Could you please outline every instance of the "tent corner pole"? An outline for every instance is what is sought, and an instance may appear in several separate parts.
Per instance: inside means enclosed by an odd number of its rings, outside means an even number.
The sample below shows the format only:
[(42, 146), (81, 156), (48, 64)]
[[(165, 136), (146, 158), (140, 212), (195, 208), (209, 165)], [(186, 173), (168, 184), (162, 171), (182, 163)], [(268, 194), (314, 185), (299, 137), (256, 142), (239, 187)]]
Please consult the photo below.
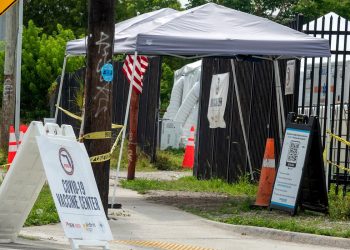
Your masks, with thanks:
[(113, 193), (111, 205), (111, 208), (113, 208), (115, 201), (116, 189), (118, 181), (120, 168), (123, 150), (124, 143), (126, 134), (126, 130), (128, 122), (129, 112), (130, 106), (131, 94), (133, 90), (135, 71), (135, 66), (138, 54), (137, 50), (136, 52), (135, 50), (133, 61), (131, 79), (130, 83), (128, 96), (127, 105), (125, 113), (123, 128), (122, 127), (123, 131), (122, 138), (120, 148), (118, 161), (116, 173), (113, 188)]
[(280, 145), (282, 148), (283, 140), (283, 132), (285, 128), (285, 112), (283, 103), (283, 99), (281, 87), (281, 82), (279, 70), (278, 60), (277, 59), (273, 60), (275, 76), (276, 99), (277, 103), (278, 120), (279, 130), (280, 141)]
[(254, 181), (254, 178), (252, 166), (250, 154), (248, 142), (246, 134), (244, 121), (243, 118), (241, 103), (240, 98), (238, 85), (237, 80), (236, 71), (233, 59), (231, 59), (231, 65), (233, 77), (234, 87), (234, 91), (236, 96), (238, 107), (239, 114), (243, 135), (245, 146), (246, 151), (249, 165), (249, 169), (251, 177), (251, 180)]
[(67, 61), (68, 56), (66, 55), (65, 55), (63, 63), (62, 71), (61, 76), (60, 82), (58, 95), (56, 104), (55, 115), (54, 120), (55, 118), (55, 123), (57, 123), (58, 112), (58, 108), (61, 100), (62, 90), (64, 79), (65, 72)]

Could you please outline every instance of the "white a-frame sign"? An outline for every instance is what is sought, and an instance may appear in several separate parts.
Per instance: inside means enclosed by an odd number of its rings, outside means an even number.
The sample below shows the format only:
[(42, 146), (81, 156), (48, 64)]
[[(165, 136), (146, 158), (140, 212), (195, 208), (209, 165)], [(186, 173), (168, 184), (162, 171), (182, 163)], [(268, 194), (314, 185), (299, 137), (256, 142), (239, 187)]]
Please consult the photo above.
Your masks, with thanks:
[(80, 245), (99, 246), (109, 250), (108, 241), (113, 239), (112, 234), (101, 201), (87, 152), (83, 144), (77, 142), (72, 127), (67, 125), (47, 124), (43, 126), (42, 122), (32, 122), (25, 136), (9, 171), (0, 187), (0, 242), (14, 242), (36, 200), (47, 178), (51, 191), (65, 234), (70, 241), (73, 249), (78, 249)]

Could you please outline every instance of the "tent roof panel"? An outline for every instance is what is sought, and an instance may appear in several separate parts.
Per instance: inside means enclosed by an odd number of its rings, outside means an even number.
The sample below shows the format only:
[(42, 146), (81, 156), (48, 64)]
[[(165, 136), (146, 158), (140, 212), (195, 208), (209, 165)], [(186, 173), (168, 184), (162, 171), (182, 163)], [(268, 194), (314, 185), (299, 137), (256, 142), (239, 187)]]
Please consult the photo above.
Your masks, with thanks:
[[(128, 25), (115, 35), (115, 53), (134, 53), (136, 49), (139, 54), (157, 55), (172, 54), (170, 55), (225, 56), (231, 56), (240, 54), (249, 55), (286, 56), (292, 57), (295, 56), (301, 56), (316, 57), (321, 56), (326, 57), (330, 56), (329, 45), (327, 40), (313, 37), (289, 28), (266, 19), (211, 3), (210, 3), (181, 12), (169, 13), (162, 15), (139, 19), (143, 21), (135, 21), (132, 25)], [(77, 46), (72, 50), (69, 51), (67, 45), (67, 53), (74, 51), (79, 53), (86, 49)], [(75, 43), (70, 43), (72, 48)]]

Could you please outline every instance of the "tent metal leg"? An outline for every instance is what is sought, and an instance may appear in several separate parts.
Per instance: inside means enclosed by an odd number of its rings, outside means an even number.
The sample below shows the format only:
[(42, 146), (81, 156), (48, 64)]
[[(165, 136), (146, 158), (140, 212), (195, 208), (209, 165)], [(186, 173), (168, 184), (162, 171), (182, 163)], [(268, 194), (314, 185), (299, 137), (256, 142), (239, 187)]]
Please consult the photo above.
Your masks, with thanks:
[(285, 112), (284, 108), (282, 92), (281, 87), (281, 81), (280, 77), (278, 61), (276, 60), (273, 61), (274, 65), (275, 79), (276, 85), (275, 83), (276, 93), (277, 108), (278, 118), (278, 124), (279, 130), (280, 144), (282, 148), (283, 140), (283, 132), (285, 128)]
[(68, 56), (65, 56), (64, 58), (62, 70), (60, 82), (58, 95), (56, 104), (55, 115), (55, 123), (57, 123), (58, 111), (58, 107), (60, 103), (61, 99), (62, 92), (63, 80), (64, 82), (64, 77), (66, 66)]
[(236, 97), (238, 106), (240, 121), (243, 133), (243, 136), (245, 144), (249, 166), (250, 173), (251, 177), (251, 180), (254, 180), (254, 178), (251, 160), (248, 142), (246, 134), (244, 121), (243, 118), (241, 104), (239, 90), (237, 80), (236, 71), (233, 59), (231, 59), (231, 65), (233, 74), (233, 78), (234, 86), (235, 90), (234, 90)]
[(111, 206), (113, 209), (113, 207), (115, 203), (115, 197), (117, 184), (119, 176), (120, 167), (122, 156), (124, 143), (125, 139), (127, 123), (128, 123), (129, 111), (130, 105), (131, 95), (133, 88), (135, 72), (135, 66), (138, 54), (137, 50), (136, 52), (135, 50), (133, 63), (132, 70), (131, 81), (130, 83), (128, 97), (127, 104), (124, 121), (122, 138), (121, 142), (119, 155), (116, 173), (115, 180), (114, 179), (113, 193)]

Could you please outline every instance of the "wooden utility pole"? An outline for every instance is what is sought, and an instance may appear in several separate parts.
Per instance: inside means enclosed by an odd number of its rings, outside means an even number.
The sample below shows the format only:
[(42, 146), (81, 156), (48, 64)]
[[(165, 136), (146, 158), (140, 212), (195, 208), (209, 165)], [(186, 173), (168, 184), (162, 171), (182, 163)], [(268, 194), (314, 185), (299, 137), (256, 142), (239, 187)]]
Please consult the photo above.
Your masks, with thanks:
[(4, 152), (8, 152), (9, 134), (9, 126), (13, 124), (14, 120), (15, 108), (15, 79), (14, 75), (15, 59), (16, 46), (17, 32), (17, 5), (13, 5), (6, 13), (6, 23), (5, 54), (4, 77), (4, 81), (3, 92), (1, 120), (0, 138), (0, 142), (1, 148)]
[[(112, 84), (103, 80), (100, 72), (103, 65), (112, 62), (114, 40), (115, 0), (89, 0), (88, 40), (87, 63), (85, 87), (85, 101), (84, 134), (101, 131), (111, 131), (111, 117), (112, 111), (111, 107), (112, 101)], [(110, 160), (97, 163), (92, 163), (93, 170), (106, 215), (108, 215), (108, 200), (109, 182)], [(88, 153), (90, 157), (107, 153), (111, 150), (111, 139), (98, 139), (96, 140), (85, 140), (84, 142)]]
[(138, 122), (139, 100), (139, 95), (133, 88), (130, 103), (130, 118), (129, 123), (130, 121), (129, 134), (128, 155), (128, 169), (127, 180), (133, 180), (135, 177), (135, 171), (137, 159), (137, 134)]

